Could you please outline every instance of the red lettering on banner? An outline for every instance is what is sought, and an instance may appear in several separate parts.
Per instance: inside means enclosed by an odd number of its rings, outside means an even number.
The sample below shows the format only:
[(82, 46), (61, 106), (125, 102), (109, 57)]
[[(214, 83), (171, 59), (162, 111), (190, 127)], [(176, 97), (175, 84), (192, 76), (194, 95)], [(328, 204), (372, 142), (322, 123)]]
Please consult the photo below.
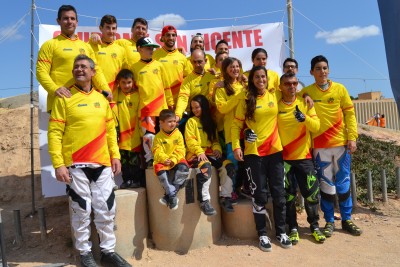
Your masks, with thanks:
[(186, 50), (187, 46), (187, 37), (186, 35), (180, 36), (182, 35), (178, 35), (176, 41), (176, 47), (184, 47)]
[(251, 38), (252, 30), (244, 30), (243, 32), (246, 37), (246, 45), (247, 47), (251, 47), (252, 46), (251, 43)]
[[(222, 40), (223, 39), (229, 44), (231, 42), (231, 38), (230, 37), (231, 33), (229, 32), (223, 32), (223, 36)], [(215, 48), (215, 44), (213, 47)], [(229, 45), (228, 48), (230, 48)]]
[[(88, 32), (78, 32), (77, 34), (80, 40), (85, 41), (83, 42), (87, 42), (89, 41), (90, 33)], [(102, 34), (98, 33), (97, 34), (101, 35)], [(97, 32), (93, 32), (95, 33)]]
[(205, 34), (203, 35), (204, 39), (204, 49), (208, 51), (210, 50), (210, 44), (209, 35), (207, 34)]
[(61, 34), (61, 31), (55, 31), (53, 34), (53, 38), (56, 37)]
[(115, 33), (115, 39), (120, 39), (121, 38), (119, 33)]
[(261, 29), (258, 29), (254, 30), (254, 36), (255, 46), (263, 46), (262, 38), (261, 33)]
[(161, 34), (156, 34), (155, 37), (155, 42), (161, 46), (163, 46), (163, 42), (161, 42), (160, 38), (161, 40)]
[(215, 47), (217, 42), (222, 39), (222, 38), (221, 34), (217, 32), (213, 32), (211, 35), (211, 45), (214, 49)]
[(131, 39), (131, 33), (123, 33), (123, 37), (121, 38), (126, 39), (128, 40)]
[(233, 42), (232, 47), (235, 48), (243, 48), (243, 44), (242, 31), (237, 31), (239, 32), (234, 31), (233, 33), (232, 31), (232, 44)]

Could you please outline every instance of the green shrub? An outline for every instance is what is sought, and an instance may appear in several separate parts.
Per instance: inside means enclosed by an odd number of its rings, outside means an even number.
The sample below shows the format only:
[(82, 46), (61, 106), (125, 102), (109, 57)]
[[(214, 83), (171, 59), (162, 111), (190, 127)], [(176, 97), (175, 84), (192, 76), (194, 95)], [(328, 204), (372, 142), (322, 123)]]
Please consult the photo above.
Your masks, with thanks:
[(387, 184), (388, 193), (396, 190), (396, 169), (395, 162), (396, 156), (400, 156), (400, 146), (398, 146), (393, 142), (380, 141), (366, 135), (360, 134), (357, 143), (357, 151), (352, 156), (352, 160), (351, 171), (355, 174), (357, 186), (358, 197), (362, 200), (366, 199), (367, 179), (367, 173), (369, 169), (371, 172), (374, 193), (381, 193), (381, 171), (383, 168), (386, 172)]

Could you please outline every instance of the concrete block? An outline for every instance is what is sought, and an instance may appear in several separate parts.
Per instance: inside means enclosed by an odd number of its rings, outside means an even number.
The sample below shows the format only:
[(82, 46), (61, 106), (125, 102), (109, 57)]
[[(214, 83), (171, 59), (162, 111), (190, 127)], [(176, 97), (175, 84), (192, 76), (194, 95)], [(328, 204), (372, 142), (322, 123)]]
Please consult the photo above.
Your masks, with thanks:
[[(122, 189), (115, 191), (116, 199), (116, 215), (115, 219), (114, 232), (116, 236), (116, 246), (115, 251), (125, 258), (134, 258), (138, 260), (142, 258), (143, 251), (147, 248), (148, 224), (147, 201), (145, 188), (138, 188), (136, 189)], [(92, 243), (92, 251), (95, 259), (100, 260), (100, 255), (99, 238), (94, 224), (92, 219), (91, 228), (91, 236), (90, 240)], [(73, 242), (75, 242), (74, 237), (72, 233)]]
[(199, 206), (199, 201), (197, 200), (196, 171), (192, 168), (187, 182), (193, 183), (194, 195), (194, 203), (186, 203), (191, 197), (186, 198), (186, 193), (185, 188), (179, 191), (177, 195), (179, 201), (177, 210), (171, 210), (167, 207), (160, 204), (159, 199), (164, 196), (164, 191), (158, 179), (153, 170), (146, 170), (146, 176), (147, 194), (150, 230), (151, 236), (156, 248), (161, 250), (174, 251), (181, 253), (186, 253), (190, 250), (198, 248), (206, 247), (219, 240), (221, 236), (221, 211), (218, 203), (219, 195), (219, 183), (216, 170), (213, 167), (210, 189), (211, 203), (217, 212), (215, 216), (207, 216), (202, 213)]
[[(222, 209), (222, 219), (223, 231), (225, 235), (232, 238), (243, 239), (255, 239), (258, 237), (252, 209), (252, 201), (249, 199), (239, 199), (238, 204), (233, 206), (234, 208), (234, 212), (226, 212)], [(271, 233), (275, 234), (273, 223), (272, 204), (270, 200), (266, 206), (267, 212), (267, 229), (272, 231)]]

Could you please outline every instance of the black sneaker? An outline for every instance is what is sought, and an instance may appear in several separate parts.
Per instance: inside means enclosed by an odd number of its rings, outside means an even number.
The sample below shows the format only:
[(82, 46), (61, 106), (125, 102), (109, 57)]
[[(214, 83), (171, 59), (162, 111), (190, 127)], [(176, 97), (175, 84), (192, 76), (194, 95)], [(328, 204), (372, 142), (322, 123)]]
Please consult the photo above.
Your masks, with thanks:
[(205, 215), (210, 216), (214, 215), (216, 214), (216, 210), (214, 209), (209, 201), (210, 200), (207, 200), (200, 203), (200, 208)]
[(231, 202), (231, 198), (227, 197), (221, 197), (220, 200), (220, 204), (223, 209), (227, 212), (234, 212), (234, 209)]
[(327, 222), (325, 226), (322, 230), (322, 232), (327, 238), (331, 237), (335, 229), (335, 227), (334, 222)]
[(342, 229), (346, 231), (355, 236), (360, 236), (362, 232), (362, 230), (358, 227), (350, 220), (344, 220), (346, 221), (342, 221)]
[(163, 195), (165, 196), (159, 199), (159, 203), (165, 206), (168, 206), (169, 200), (169, 196), (167, 195)]
[(259, 247), (262, 251), (267, 252), (271, 252), (272, 250), (272, 248), (270, 240), (267, 236), (260, 236), (259, 239)]
[(101, 256), (101, 262), (102, 266), (107, 267), (131, 267), (132, 265), (128, 263), (128, 262), (115, 252), (110, 252), (108, 253), (102, 253)]
[(174, 196), (170, 196), (168, 201), (168, 205), (171, 210), (175, 210), (178, 209), (178, 205), (179, 201), (178, 197)]
[(153, 169), (153, 164), (154, 160), (152, 159), (150, 159), (150, 160), (146, 162), (146, 168), (149, 169)]
[(292, 244), (289, 238), (286, 234), (287, 233), (282, 233), (278, 236), (276, 236), (276, 237), (280, 244), (283, 248), (288, 248), (292, 247)]
[(80, 262), (82, 267), (97, 267), (97, 265), (91, 252), (88, 253), (84, 255), (80, 255)]

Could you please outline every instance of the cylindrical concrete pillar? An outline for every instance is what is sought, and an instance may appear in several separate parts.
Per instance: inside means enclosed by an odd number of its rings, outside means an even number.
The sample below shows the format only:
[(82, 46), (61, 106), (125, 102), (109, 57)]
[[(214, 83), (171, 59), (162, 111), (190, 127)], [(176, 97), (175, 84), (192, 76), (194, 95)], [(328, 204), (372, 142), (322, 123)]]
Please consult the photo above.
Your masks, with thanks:
[(382, 201), (386, 203), (388, 202), (387, 189), (386, 173), (384, 169), (382, 169), (381, 172), (381, 180), (382, 196)]
[[(210, 188), (211, 204), (218, 213), (213, 216), (206, 216), (201, 212), (197, 196), (196, 175), (196, 171), (191, 169), (188, 179), (188, 183), (193, 185), (193, 190), (189, 190), (181, 189), (177, 195), (179, 201), (177, 210), (171, 210), (167, 207), (160, 204), (159, 199), (164, 196), (164, 191), (157, 177), (152, 169), (146, 170), (146, 184), (148, 205), (150, 232), (155, 245), (157, 249), (169, 251), (176, 251), (182, 253), (186, 253), (190, 250), (209, 246), (219, 240), (221, 236), (221, 210), (219, 204), (219, 180), (215, 169), (213, 167)], [(194, 195), (194, 202), (191, 201)]]

